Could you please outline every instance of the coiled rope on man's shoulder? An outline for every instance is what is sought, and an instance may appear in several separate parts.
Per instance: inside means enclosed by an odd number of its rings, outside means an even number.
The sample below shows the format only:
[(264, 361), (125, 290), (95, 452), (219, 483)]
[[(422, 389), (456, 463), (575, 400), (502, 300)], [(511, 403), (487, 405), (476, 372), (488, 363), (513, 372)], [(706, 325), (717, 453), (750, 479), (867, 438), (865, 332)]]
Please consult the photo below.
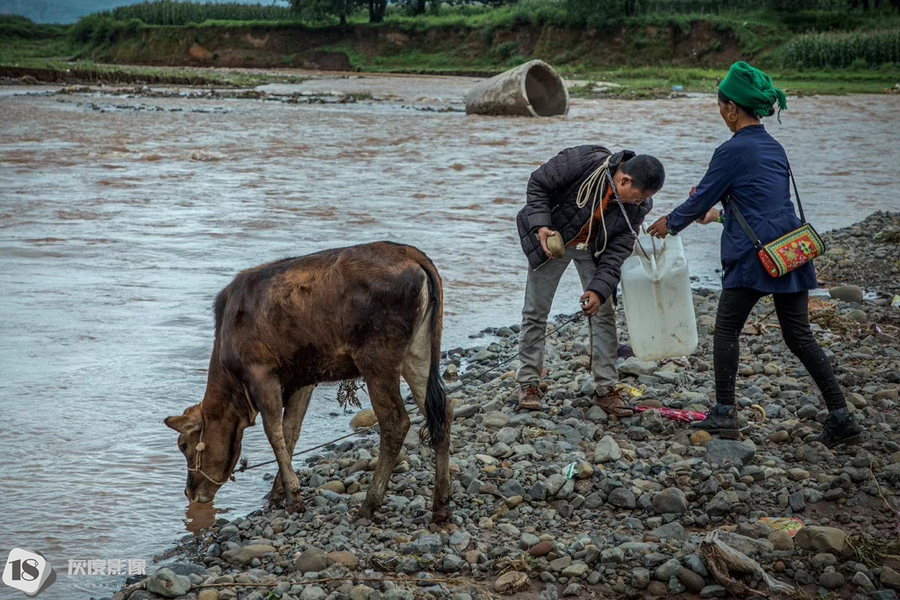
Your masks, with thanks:
[[(610, 158), (608, 156), (603, 163), (588, 176), (579, 188), (576, 198), (576, 206), (580, 209), (584, 208), (590, 199), (591, 203), (591, 210), (588, 222), (588, 232), (586, 244), (590, 242), (592, 233), (592, 227), (598, 201), (602, 204), (603, 200), (603, 185), (608, 175)], [(601, 209), (601, 220), (604, 232), (604, 244), (602, 249), (598, 253), (604, 252), (606, 248), (608, 237), (606, 232), (606, 228), (604, 211)]]

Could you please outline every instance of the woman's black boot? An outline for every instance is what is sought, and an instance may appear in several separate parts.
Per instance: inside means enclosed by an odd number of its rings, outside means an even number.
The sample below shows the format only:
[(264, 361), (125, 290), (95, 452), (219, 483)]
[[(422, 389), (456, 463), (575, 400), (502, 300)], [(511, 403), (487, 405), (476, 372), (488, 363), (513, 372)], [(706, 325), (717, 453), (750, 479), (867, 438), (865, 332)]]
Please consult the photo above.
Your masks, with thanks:
[(742, 421), (738, 416), (736, 405), (726, 405), (717, 403), (712, 408), (707, 415), (705, 420), (692, 423), (691, 427), (698, 430), (706, 431), (711, 434), (716, 434), (723, 438), (734, 439), (740, 439), (743, 426)]
[(846, 407), (841, 409), (830, 411), (825, 421), (822, 434), (815, 437), (811, 440), (820, 442), (828, 448), (832, 448), (844, 444), (855, 444), (860, 442), (862, 438), (862, 430), (854, 415), (850, 413)]

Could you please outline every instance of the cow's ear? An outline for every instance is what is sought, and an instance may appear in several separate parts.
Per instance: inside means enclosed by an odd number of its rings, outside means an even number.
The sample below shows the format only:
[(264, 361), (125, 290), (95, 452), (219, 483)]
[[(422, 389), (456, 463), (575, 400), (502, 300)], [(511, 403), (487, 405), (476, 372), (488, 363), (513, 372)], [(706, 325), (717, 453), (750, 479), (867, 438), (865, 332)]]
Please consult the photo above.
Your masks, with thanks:
[(180, 415), (178, 416), (172, 416), (168, 417), (164, 420), (164, 424), (176, 431), (182, 434), (187, 434), (200, 430), (200, 425), (199, 420), (194, 419), (188, 415)]

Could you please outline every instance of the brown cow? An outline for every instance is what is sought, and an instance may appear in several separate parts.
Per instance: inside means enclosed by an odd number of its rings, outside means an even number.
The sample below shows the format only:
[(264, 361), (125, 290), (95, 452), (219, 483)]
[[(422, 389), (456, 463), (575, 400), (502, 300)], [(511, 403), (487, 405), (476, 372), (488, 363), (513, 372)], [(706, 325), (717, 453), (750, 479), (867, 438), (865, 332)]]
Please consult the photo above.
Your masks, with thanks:
[(167, 417), (164, 424), (179, 432), (178, 445), (189, 465), (185, 494), (191, 502), (211, 502), (219, 488), (228, 480), (240, 455), (243, 430), (253, 424), (258, 412), (280, 468), (269, 503), (284, 501), (289, 510), (305, 510), (291, 458), (313, 390), (317, 383), (364, 378), (380, 427), (380, 452), (373, 480), (359, 515), (368, 518), (380, 507), (410, 423), (400, 391), (400, 377), (404, 377), (427, 420), (419, 434), (436, 450), (436, 466), (433, 519), (441, 522), (449, 516), (449, 454), (451, 413), (439, 375), (440, 346), (442, 327), (442, 283), (434, 264), (418, 249), (384, 241), (281, 260), (241, 272), (215, 299), (215, 338), (204, 399), (178, 416)]

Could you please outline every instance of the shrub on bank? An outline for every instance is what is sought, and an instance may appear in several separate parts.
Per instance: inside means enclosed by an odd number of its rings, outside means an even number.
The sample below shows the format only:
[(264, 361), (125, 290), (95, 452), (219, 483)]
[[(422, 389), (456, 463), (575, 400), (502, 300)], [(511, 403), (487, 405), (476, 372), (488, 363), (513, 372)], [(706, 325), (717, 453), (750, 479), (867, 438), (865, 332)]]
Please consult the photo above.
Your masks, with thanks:
[(876, 31), (859, 31), (848, 33), (813, 33), (797, 36), (784, 47), (784, 66), (791, 68), (801, 66), (805, 68), (846, 68), (861, 69), (900, 61), (900, 28)]
[(149, 25), (181, 25), (198, 24), (208, 20), (231, 21), (282, 21), (294, 19), (296, 15), (290, 8), (270, 5), (231, 3), (205, 3), (170, 0), (159, 0), (115, 8), (110, 14), (113, 18), (120, 21), (139, 19)]

